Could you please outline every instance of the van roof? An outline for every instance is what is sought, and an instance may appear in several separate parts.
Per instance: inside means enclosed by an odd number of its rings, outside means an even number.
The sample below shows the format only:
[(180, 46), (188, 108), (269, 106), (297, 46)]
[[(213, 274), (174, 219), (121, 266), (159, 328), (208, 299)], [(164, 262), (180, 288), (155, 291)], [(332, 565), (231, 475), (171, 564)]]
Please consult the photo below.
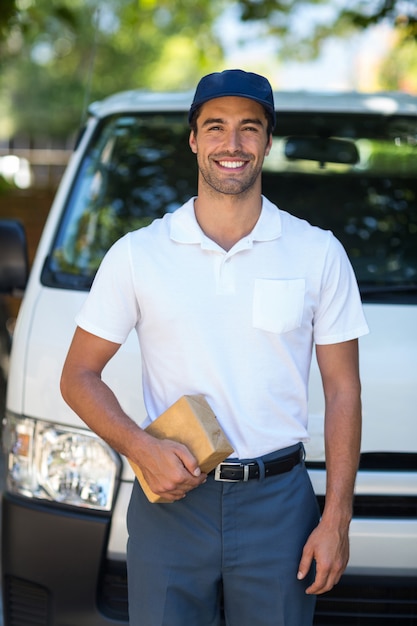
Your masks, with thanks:
[[(370, 93), (348, 92), (331, 92), (283, 91), (274, 93), (276, 112), (288, 111), (307, 112), (362, 113), (374, 113), (382, 115), (406, 115), (417, 116), (417, 97), (408, 94), (397, 92), (382, 92)], [(89, 108), (89, 114), (99, 118), (114, 114), (130, 112), (179, 111), (187, 112), (192, 102), (193, 92), (173, 93), (132, 90), (114, 94), (101, 101), (92, 103)]]

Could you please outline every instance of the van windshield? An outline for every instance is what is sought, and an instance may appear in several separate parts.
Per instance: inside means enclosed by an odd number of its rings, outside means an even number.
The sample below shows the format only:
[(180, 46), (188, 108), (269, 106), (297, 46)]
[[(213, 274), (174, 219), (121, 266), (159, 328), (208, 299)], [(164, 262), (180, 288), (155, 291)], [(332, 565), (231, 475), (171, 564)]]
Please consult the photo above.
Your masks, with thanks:
[[(408, 302), (417, 300), (417, 121), (414, 117), (367, 114), (313, 114), (288, 112), (279, 114), (271, 153), (265, 161), (263, 176), (263, 193), (282, 209), (324, 228), (332, 230), (345, 247), (355, 270), (364, 300)], [(113, 115), (100, 122), (81, 164), (50, 254), (42, 275), (43, 284), (55, 287), (87, 290), (104, 255), (113, 242), (127, 232), (144, 226), (165, 213), (174, 211), (196, 193), (197, 173), (195, 158), (188, 145), (189, 132), (185, 114), (171, 113)]]

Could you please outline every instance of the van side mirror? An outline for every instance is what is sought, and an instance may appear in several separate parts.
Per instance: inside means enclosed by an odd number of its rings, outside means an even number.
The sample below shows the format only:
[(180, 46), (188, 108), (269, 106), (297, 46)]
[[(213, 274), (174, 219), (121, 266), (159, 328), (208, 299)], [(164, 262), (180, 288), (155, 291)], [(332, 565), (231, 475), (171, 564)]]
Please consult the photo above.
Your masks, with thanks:
[(17, 290), (24, 290), (27, 282), (29, 271), (26, 236), (24, 228), (20, 221), (8, 219), (6, 220), (0, 220), (0, 293), (5, 294), (12, 294)]

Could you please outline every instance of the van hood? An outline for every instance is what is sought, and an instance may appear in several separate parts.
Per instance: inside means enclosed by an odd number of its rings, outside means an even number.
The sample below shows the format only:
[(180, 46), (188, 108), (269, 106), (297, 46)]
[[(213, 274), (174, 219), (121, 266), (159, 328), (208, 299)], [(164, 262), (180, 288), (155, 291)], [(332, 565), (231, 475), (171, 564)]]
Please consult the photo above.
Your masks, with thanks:
[[(22, 328), (30, 329), (28, 333), (16, 332), (16, 341), (22, 345), (13, 345), (13, 352), (11, 362), (15, 391), (20, 390), (22, 395), (22, 405), (11, 388), (8, 399), (8, 405), (10, 409), (30, 417), (62, 424), (85, 428), (85, 425), (63, 400), (60, 391), (60, 379), (63, 366), (76, 326), (75, 317), (80, 309), (87, 294), (69, 290), (61, 290), (42, 287), (31, 311), (25, 310), (25, 302), (21, 312), (24, 317), (31, 316), (31, 320), (21, 324)], [(133, 331), (127, 341), (104, 370), (103, 378), (115, 392), (126, 412), (140, 424), (147, 418), (143, 408), (140, 360), (140, 355), (136, 335)]]
[[(386, 304), (364, 304), (364, 310), (370, 330), (370, 335), (362, 337), (359, 341), (363, 423), (362, 434), (362, 452), (417, 452), (415, 409), (417, 401), (417, 355), (415, 347), (417, 342), (416, 306), (411, 305)], [(308, 460), (317, 461), (324, 459), (324, 447), (323, 396), (317, 363), (314, 359), (310, 379), (309, 420), (310, 443), (306, 445)]]

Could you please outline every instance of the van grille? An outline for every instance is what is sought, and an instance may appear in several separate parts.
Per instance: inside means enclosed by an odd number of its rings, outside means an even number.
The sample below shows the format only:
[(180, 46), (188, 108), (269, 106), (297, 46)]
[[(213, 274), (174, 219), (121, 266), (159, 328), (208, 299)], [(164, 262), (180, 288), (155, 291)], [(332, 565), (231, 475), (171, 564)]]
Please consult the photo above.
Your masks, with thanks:
[[(353, 515), (356, 518), (403, 519), (417, 519), (417, 495), (403, 495), (383, 494), (379, 495), (363, 494), (358, 494), (354, 496)], [(417, 482), (417, 453), (393, 453), (373, 452), (371, 453), (361, 453), (359, 471), (375, 472), (391, 472), (398, 473), (405, 472), (414, 474)], [(325, 471), (326, 467), (324, 462), (306, 461), (307, 469)], [(322, 512), (324, 504), (324, 495), (319, 494), (317, 498)]]
[(359, 470), (378, 471), (412, 471), (417, 472), (417, 453), (395, 452), (370, 452), (366, 453), (361, 453)]
[[(417, 588), (411, 579), (395, 580), (391, 579), (347, 576), (330, 592), (318, 597), (314, 626), (417, 626)], [(100, 609), (107, 617), (127, 622), (128, 618), (127, 589), (127, 578), (125, 564), (109, 562), (103, 580), (100, 596)]]
[(108, 618), (128, 622), (127, 576), (126, 564), (124, 562), (106, 561), (105, 568), (99, 585), (98, 604), (99, 610)]
[[(359, 471), (408, 472), (408, 471), (417, 472), (417, 453), (395, 452), (367, 452), (360, 455)], [(306, 460), (306, 466), (308, 469), (325, 470), (326, 466), (324, 461), (316, 461)]]
[(349, 577), (345, 577), (331, 592), (318, 597), (314, 626), (417, 626), (417, 587), (413, 583), (413, 579), (403, 579), (397, 582), (391, 579), (365, 578), (356, 577), (351, 583)]
[[(379, 496), (363, 495), (358, 495), (354, 497), (353, 512), (353, 518), (360, 518), (397, 519), (413, 519), (417, 518), (417, 496), (401, 496), (383, 495)], [(325, 496), (319, 495), (317, 498), (321, 512), (323, 511), (325, 499)]]
[(5, 578), (4, 610), (7, 626), (46, 626), (49, 624), (48, 617), (48, 592), (42, 587), (18, 578), (7, 576)]

